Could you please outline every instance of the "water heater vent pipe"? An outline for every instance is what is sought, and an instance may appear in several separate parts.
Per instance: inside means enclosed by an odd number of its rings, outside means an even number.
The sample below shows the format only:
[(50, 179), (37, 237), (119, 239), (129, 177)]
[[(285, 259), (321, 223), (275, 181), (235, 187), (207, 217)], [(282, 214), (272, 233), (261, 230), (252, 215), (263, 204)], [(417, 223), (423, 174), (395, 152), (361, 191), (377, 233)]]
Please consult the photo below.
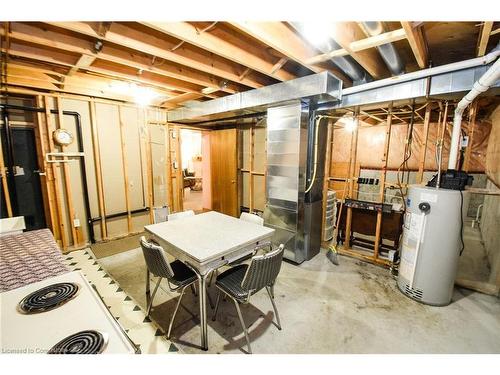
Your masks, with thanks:
[[(500, 59), (498, 59), (480, 78), (473, 86), (472, 90), (466, 95), (462, 99), (457, 105), (455, 110), (453, 124), (448, 169), (455, 169), (457, 164), (460, 134), (463, 112), (467, 107), (477, 96), (486, 91), (500, 79)], [(499, 46), (494, 50), (498, 50)]]

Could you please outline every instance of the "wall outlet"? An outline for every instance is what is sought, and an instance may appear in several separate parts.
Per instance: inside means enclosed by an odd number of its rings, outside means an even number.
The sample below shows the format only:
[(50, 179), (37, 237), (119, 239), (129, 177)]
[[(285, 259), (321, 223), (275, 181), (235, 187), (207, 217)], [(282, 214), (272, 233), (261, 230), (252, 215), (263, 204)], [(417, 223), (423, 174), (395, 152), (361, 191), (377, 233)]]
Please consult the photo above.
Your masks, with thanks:
[(73, 224), (75, 228), (80, 227), (81, 223), (80, 225), (80, 220), (78, 219), (74, 219), (73, 222)]

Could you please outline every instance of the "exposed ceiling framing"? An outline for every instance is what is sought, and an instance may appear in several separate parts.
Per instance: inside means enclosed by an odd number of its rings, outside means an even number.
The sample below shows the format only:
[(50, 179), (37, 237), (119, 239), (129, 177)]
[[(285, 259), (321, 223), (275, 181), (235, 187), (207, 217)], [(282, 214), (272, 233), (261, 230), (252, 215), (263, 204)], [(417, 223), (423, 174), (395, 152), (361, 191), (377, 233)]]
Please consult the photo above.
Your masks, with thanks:
[[(285, 22), (102, 22), (9, 22), (9, 46), (2, 45), (2, 55), (9, 54), (7, 76), (9, 85), (49, 91), (73, 93), (129, 101), (130, 97), (113, 89), (120, 84), (132, 84), (153, 90), (158, 98), (154, 104), (173, 109), (193, 100), (206, 100), (265, 86), (319, 72), (328, 71), (337, 76), (347, 88), (353, 83), (347, 74), (331, 61), (333, 57), (351, 56), (372, 79), (386, 78), (391, 76), (377, 48), (388, 43), (393, 43), (404, 62), (406, 72), (434, 65), (448, 45), (475, 46), (476, 50), (464, 49), (450, 53), (454, 62), (474, 56), (482, 56), (494, 47), (500, 38), (500, 28), (494, 22), (456, 23), (409, 22), (385, 22), (385, 31), (376, 36), (367, 36), (358, 22), (337, 22), (330, 25), (330, 37), (341, 47), (323, 53)], [(436, 35), (436, 24), (444, 25), (440, 30), (449, 30), (450, 36)], [(0, 36), (6, 39), (6, 28), (2, 23)], [(376, 120), (368, 115), (367, 120)]]

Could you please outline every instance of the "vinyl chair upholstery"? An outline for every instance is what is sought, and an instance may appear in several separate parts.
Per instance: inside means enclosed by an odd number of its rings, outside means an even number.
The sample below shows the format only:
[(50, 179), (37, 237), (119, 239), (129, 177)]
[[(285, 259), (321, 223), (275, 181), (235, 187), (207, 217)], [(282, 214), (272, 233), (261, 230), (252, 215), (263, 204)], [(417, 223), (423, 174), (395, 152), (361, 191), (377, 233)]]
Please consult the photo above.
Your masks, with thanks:
[[(163, 249), (157, 244), (147, 240), (142, 235), (140, 242), (147, 268), (146, 275), (146, 289), (147, 313), (148, 317), (152, 307), (153, 301), (161, 281), (164, 277), (167, 280), (170, 291), (180, 291), (180, 296), (171, 319), (167, 335), (169, 339), (174, 320), (186, 288), (190, 285), (195, 294), (194, 284), (197, 280), (197, 276), (190, 268), (180, 261), (176, 260), (169, 262)], [(150, 273), (159, 278), (158, 279), (152, 295), (150, 293)]]
[[(251, 353), (251, 347), (246, 326), (243, 319), (239, 305), (243, 303), (249, 303), (250, 297), (265, 287), (271, 301), (277, 321), (277, 327), (281, 330), (280, 320), (276, 305), (274, 301), (274, 285), (281, 268), (284, 250), (284, 246), (282, 243), (279, 247), (266, 253), (253, 256), (250, 265), (243, 264), (235, 266), (225, 271), (218, 276), (215, 284), (218, 289), (217, 300), (212, 320), (215, 320), (218, 308), (220, 302), (221, 292), (230, 297), (234, 302), (244, 331), (249, 353)], [(260, 247), (255, 250), (260, 250)]]
[(188, 217), (195, 216), (195, 214), (193, 210), (186, 210), (188, 211), (184, 211), (171, 214), (168, 215), (167, 220), (169, 221), (182, 219)]
[[(259, 225), (263, 226), (264, 224), (264, 219), (261, 217), (257, 215), (244, 212), (242, 212), (240, 216), (240, 220), (241, 220), (253, 223)], [(247, 263), (255, 253), (254, 251), (254, 253), (243, 257), (234, 261), (229, 264), (231, 266), (243, 263), (243, 262)]]
[(264, 224), (264, 219), (261, 217), (257, 215), (249, 213), (243, 212), (242, 212), (239, 219), (250, 222), (263, 226)]

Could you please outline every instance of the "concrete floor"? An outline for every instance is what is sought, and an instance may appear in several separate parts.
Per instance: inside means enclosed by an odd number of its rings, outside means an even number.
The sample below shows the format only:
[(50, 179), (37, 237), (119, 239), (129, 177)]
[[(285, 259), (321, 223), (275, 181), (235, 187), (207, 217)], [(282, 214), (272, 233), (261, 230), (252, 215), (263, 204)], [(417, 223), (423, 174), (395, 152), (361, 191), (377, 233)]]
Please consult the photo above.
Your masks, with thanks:
[[(272, 307), (265, 291), (261, 291), (251, 299), (251, 304), (243, 307), (242, 312), (247, 325), (254, 353), (500, 353), (500, 299), (456, 287), (452, 303), (445, 307), (431, 307), (413, 301), (401, 294), (397, 288), (395, 281), (385, 269), (345, 257), (340, 257), (340, 266), (331, 265), (323, 253), (299, 266), (284, 262), (275, 289), (277, 306), (282, 320), (283, 330), (279, 331), (272, 323), (273, 316)], [(118, 282), (123, 289), (144, 307), (145, 265), (140, 248), (98, 260), (102, 265)], [(245, 341), (234, 305), (230, 301), (222, 302), (215, 322), (209, 321), (209, 353), (242, 353), (246, 348)], [(172, 339), (185, 353), (204, 353), (199, 349), (200, 331), (198, 324), (198, 299), (187, 291), (175, 322)], [(177, 294), (164, 291), (168, 289), (164, 285), (156, 297), (152, 318), (166, 330), (177, 299)], [(215, 301), (215, 291), (212, 287), (209, 292)], [(207, 307), (210, 316), (211, 309)]]
[(457, 278), (473, 281), (484, 282), (488, 282), (490, 278), (491, 268), (484, 245), (482, 240), (481, 233), (477, 225), (473, 228), (471, 218), (467, 218), (464, 222), (463, 235), (464, 245), (465, 245), (463, 253), (459, 260), (459, 262)]

